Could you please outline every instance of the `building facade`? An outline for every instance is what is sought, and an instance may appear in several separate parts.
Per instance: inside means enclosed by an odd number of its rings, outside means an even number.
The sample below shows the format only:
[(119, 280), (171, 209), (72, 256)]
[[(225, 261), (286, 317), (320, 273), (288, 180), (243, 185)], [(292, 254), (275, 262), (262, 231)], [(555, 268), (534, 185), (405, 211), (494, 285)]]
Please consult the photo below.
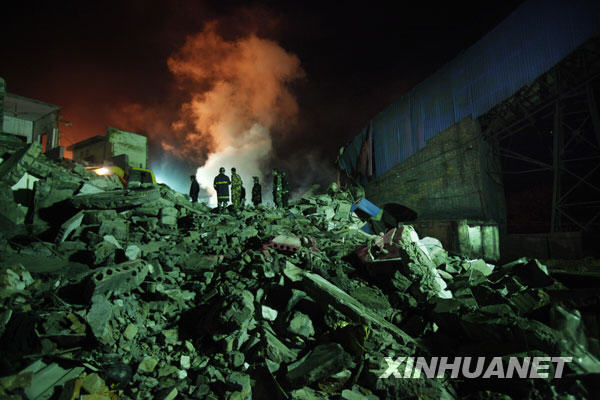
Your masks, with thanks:
[(124, 157), (128, 165), (133, 168), (147, 168), (148, 162), (148, 140), (146, 136), (131, 132), (126, 131), (111, 127), (107, 127), (105, 136), (97, 135), (74, 144), (67, 149), (73, 151), (73, 159), (78, 162), (93, 165), (99, 165), (117, 157)]
[(45, 152), (47, 152), (59, 147), (60, 135), (58, 122), (60, 113), (60, 107), (52, 104), (28, 98), (7, 92), (4, 80), (0, 77), (0, 127), (2, 132), (18, 136), (28, 143), (36, 142), (42, 144)]
[[(514, 213), (505, 207), (515, 204), (522, 209), (525, 201), (544, 203), (537, 208), (547, 208), (547, 223), (536, 225), (538, 232), (589, 228), (600, 221), (597, 208), (599, 198), (587, 173), (597, 171), (594, 164), (581, 165), (589, 160), (597, 163), (597, 154), (590, 151), (600, 146), (600, 121), (596, 98), (599, 94), (598, 57), (600, 26), (600, 3), (588, 0), (562, 1), (528, 0), (489, 33), (369, 121), (358, 135), (345, 145), (338, 161), (341, 172), (364, 185), (368, 198), (380, 205), (393, 202), (411, 207), (419, 213), (419, 218), (493, 220), (503, 227)], [(516, 229), (531, 229), (532, 225), (533, 212), (512, 218), (513, 222), (521, 219), (523, 227), (508, 224)], [(521, 195), (539, 184), (550, 191), (545, 198)], [(583, 206), (570, 206), (583, 203), (592, 205), (589, 212), (583, 213)], [(579, 194), (573, 189), (575, 185), (586, 189)], [(566, 200), (576, 194), (572, 202)]]

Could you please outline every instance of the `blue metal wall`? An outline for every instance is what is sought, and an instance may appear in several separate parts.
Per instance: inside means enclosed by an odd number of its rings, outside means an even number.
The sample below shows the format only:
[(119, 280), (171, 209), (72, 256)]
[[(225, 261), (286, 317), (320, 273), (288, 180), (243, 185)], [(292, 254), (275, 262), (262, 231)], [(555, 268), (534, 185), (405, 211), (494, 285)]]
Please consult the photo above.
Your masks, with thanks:
[(362, 142), (366, 136), (366, 132), (369, 128), (373, 136), (375, 167), (377, 177), (425, 146), (426, 141), (469, 115), (477, 118), (550, 69), (588, 39), (600, 34), (600, 1), (584, 0), (549, 0), (545, 1), (531, 0), (523, 4), (495, 28), (480, 40), (371, 120), (358, 136), (349, 144), (340, 160), (343, 168), (352, 173), (356, 163)]

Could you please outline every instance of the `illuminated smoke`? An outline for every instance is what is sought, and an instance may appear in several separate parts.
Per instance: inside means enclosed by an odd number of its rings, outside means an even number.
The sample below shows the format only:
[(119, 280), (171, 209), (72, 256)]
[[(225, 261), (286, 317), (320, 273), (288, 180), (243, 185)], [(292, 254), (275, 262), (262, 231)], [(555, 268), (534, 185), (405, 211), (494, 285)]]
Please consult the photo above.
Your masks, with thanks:
[(226, 167), (228, 176), (232, 167), (236, 167), (244, 182), (249, 197), (253, 175), (264, 177), (263, 172), (270, 157), (272, 146), (272, 131), (285, 132), (295, 121), (298, 110), (297, 103), (289, 88), (290, 83), (304, 76), (299, 59), (294, 55), (287, 52), (275, 42), (252, 35), (232, 41), (224, 39), (216, 30), (216, 23), (209, 24), (201, 33), (188, 37), (184, 45), (168, 59), (169, 70), (174, 74), (181, 89), (189, 93), (189, 100), (181, 106), (178, 119), (171, 125), (173, 136), (160, 142), (164, 149), (188, 159), (207, 159), (197, 171), (197, 177), (201, 186), (211, 194), (211, 204), (215, 202), (213, 179), (221, 166)]

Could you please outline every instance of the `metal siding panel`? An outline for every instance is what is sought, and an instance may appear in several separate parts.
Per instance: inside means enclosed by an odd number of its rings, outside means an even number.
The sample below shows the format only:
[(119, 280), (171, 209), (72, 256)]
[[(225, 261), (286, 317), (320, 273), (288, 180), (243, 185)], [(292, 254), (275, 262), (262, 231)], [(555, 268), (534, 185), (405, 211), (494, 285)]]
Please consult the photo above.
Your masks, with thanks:
[[(400, 151), (396, 152), (397, 156), (396, 163), (390, 166), (390, 168), (398, 162), (404, 161), (408, 157), (416, 152), (417, 144), (414, 140), (411, 130), (410, 109), (410, 98), (407, 97), (403, 99), (402, 103), (398, 103), (398, 113), (395, 119), (396, 140)], [(394, 152), (394, 149), (389, 149), (390, 152)]]
[(394, 159), (395, 157), (392, 151), (398, 151), (399, 147), (396, 139), (396, 135), (391, 118), (393, 117), (395, 104), (392, 104), (372, 120), (372, 126), (371, 124), (375, 150), (374, 156), (376, 161), (376, 175), (381, 171), (387, 171), (394, 163)]
[(448, 66), (440, 73), (440, 82), (437, 100), (437, 107), (438, 117), (436, 118), (435, 131), (431, 136), (432, 137), (439, 132), (447, 127), (451, 126), (455, 123), (454, 98), (452, 87), (452, 82), (451, 75), (452, 69)]
[(497, 104), (508, 98), (551, 68), (586, 40), (600, 33), (600, 2), (581, 0), (566, 2), (555, 0), (547, 1), (533, 0), (525, 3), (479, 41), (389, 107), (372, 120), (376, 174), (379, 176), (423, 147), (426, 141), (469, 115), (476, 118), (488, 111)]
[(374, 118), (372, 126), (372, 135), (374, 143), (374, 148), (375, 172), (377, 176), (382, 171), (387, 171), (390, 167), (391, 163), (388, 159), (388, 154), (386, 149), (389, 145), (387, 136), (384, 127), (380, 126), (379, 120), (375, 119)]
[(374, 153), (376, 168), (376, 176), (380, 175), (415, 152), (416, 145), (411, 131), (410, 110), (410, 98), (406, 97), (393, 104), (377, 116), (372, 121), (372, 128), (375, 152)]

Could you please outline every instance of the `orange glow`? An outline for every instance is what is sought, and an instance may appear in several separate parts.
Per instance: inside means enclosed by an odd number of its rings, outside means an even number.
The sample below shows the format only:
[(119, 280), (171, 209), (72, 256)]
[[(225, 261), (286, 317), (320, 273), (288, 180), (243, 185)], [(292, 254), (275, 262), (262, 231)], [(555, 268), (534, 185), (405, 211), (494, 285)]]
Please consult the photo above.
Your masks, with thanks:
[(295, 123), (298, 112), (298, 104), (288, 85), (305, 76), (297, 56), (288, 52), (273, 41), (252, 34), (234, 41), (224, 39), (217, 31), (217, 23), (211, 23), (200, 33), (188, 37), (184, 45), (168, 59), (168, 67), (175, 76), (181, 88), (188, 89), (188, 100), (180, 107), (178, 119), (171, 124), (172, 137), (161, 140), (162, 149), (192, 160), (206, 157), (204, 163), (197, 171), (196, 176), (199, 183), (211, 196), (211, 201), (215, 201), (212, 180), (220, 167), (236, 167), (244, 182), (249, 183), (254, 175), (264, 178), (262, 169), (270, 160), (272, 148), (272, 129), (276, 128), (278, 132), (284, 132)]
[[(207, 149), (211, 152), (219, 152), (245, 141), (245, 136), (256, 123), (268, 130), (276, 127), (282, 130), (294, 123), (298, 112), (298, 105), (287, 84), (305, 76), (298, 57), (286, 51), (273, 41), (252, 35), (233, 41), (226, 40), (217, 33), (217, 23), (209, 23), (201, 33), (188, 37), (184, 45), (168, 59), (168, 66), (182, 87), (190, 88), (189, 100), (181, 106), (179, 117), (171, 126), (175, 132), (178, 144), (184, 144), (176, 149), (181, 155), (197, 155), (199, 149)], [(173, 151), (172, 143), (168, 146), (170, 140), (164, 140), (163, 147)]]
[(176, 88), (163, 103), (147, 104), (98, 96), (97, 101), (104, 105), (99, 108), (81, 107), (87, 102), (72, 100), (64, 119), (73, 122), (73, 127), (62, 127), (62, 144), (67, 146), (96, 134), (103, 134), (104, 127), (108, 125), (147, 135), (152, 142), (158, 144), (165, 151), (204, 166), (197, 171), (198, 181), (211, 194), (213, 190), (212, 179), (220, 166), (237, 167), (245, 182), (252, 182), (252, 176), (263, 177), (263, 170), (272, 156), (272, 133), (286, 134), (296, 122), (299, 107), (289, 85), (304, 78), (305, 74), (297, 56), (285, 50), (274, 41), (250, 33), (236, 39), (225, 38), (219, 33), (217, 21), (207, 24), (202, 32), (188, 36), (182, 47), (173, 52), (166, 63), (175, 80)]

